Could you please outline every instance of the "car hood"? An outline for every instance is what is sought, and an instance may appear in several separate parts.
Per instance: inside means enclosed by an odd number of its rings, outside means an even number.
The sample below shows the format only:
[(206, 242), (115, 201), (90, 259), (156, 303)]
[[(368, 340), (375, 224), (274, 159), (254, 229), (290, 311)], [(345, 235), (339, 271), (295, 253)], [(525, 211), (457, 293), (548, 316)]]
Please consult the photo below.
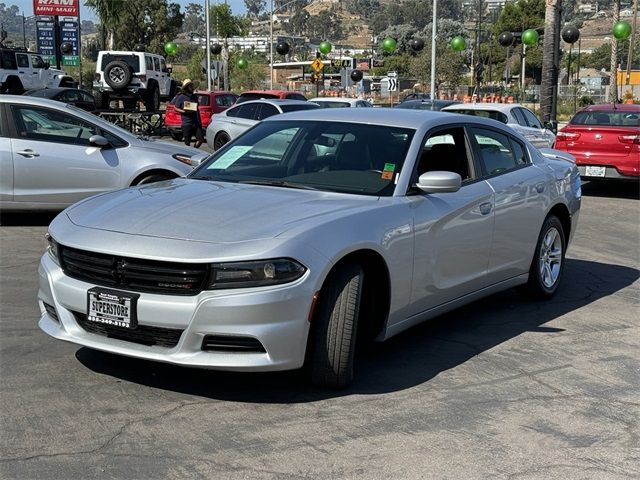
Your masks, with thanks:
[(188, 155), (194, 158), (204, 158), (209, 155), (207, 152), (194, 148), (179, 144), (159, 141), (152, 139), (145, 140), (138, 138), (134, 140), (130, 140), (129, 143), (139, 148), (143, 148), (150, 151), (167, 154), (183, 154)]
[(306, 221), (310, 226), (352, 212), (357, 209), (369, 209), (377, 204), (377, 197), (339, 194), (335, 193), (185, 179), (175, 179), (169, 181), (111, 192), (84, 200), (67, 209), (66, 214), (73, 224), (84, 227), (127, 234), (212, 243), (231, 243), (273, 238)]

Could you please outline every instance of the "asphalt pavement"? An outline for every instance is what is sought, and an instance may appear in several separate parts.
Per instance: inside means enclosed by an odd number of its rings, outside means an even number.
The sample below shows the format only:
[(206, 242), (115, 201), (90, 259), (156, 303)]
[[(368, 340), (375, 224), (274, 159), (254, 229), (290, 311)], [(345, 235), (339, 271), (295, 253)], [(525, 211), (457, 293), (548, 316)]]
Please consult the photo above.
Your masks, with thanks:
[(4, 479), (310, 479), (627, 479), (640, 477), (640, 281), (640, 214), (637, 185), (585, 185), (580, 224), (568, 254), (562, 284), (552, 301), (533, 301), (511, 289), (452, 312), (361, 353), (353, 386), (345, 391), (326, 391), (309, 386), (300, 373), (242, 374), (188, 369), (106, 354), (51, 339), (37, 328), (37, 265), (46, 245), (44, 235), (51, 215), (5, 215), (0, 230), (0, 477)]

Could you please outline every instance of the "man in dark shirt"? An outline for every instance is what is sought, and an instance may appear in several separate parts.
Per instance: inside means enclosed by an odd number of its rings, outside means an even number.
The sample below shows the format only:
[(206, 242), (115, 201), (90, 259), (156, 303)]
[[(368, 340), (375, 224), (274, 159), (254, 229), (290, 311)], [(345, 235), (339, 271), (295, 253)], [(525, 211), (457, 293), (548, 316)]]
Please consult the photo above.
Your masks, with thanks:
[(182, 84), (182, 88), (181, 93), (177, 95), (173, 102), (175, 106), (175, 110), (181, 114), (181, 121), (184, 141), (187, 146), (190, 145), (192, 135), (195, 135), (195, 147), (199, 148), (202, 144), (204, 140), (200, 116), (197, 107), (197, 97), (194, 93), (195, 85), (190, 79), (185, 79)]

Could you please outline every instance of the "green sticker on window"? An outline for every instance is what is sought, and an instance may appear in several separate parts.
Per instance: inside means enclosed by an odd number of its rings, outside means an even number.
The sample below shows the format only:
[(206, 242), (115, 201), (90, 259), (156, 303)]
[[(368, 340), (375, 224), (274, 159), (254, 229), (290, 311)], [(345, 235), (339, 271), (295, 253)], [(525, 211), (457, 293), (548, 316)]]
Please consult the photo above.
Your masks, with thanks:
[(395, 169), (395, 164), (387, 163), (384, 166), (384, 171), (389, 171), (393, 172)]

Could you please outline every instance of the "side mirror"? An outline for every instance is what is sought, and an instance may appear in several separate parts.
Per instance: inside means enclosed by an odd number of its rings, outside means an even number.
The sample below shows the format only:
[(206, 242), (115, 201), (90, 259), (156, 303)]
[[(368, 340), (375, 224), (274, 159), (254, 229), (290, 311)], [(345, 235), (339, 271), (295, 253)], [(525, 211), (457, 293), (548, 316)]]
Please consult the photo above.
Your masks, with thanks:
[(109, 146), (109, 141), (104, 137), (100, 135), (94, 135), (89, 138), (89, 144), (92, 146), (100, 148)]
[(458, 173), (447, 171), (432, 171), (421, 174), (416, 185), (415, 186), (426, 193), (434, 193), (457, 192), (461, 187), (462, 179)]
[(555, 135), (557, 132), (557, 124), (554, 125), (554, 123), (548, 121), (543, 123), (543, 127), (548, 130), (552, 131)]

